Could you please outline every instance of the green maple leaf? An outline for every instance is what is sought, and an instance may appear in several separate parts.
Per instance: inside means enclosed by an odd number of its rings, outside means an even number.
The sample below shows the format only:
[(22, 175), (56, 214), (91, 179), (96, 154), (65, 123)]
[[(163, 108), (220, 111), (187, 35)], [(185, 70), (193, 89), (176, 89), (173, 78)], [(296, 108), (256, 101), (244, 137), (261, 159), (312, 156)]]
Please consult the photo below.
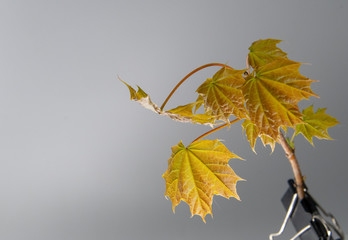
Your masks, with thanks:
[(301, 133), (313, 146), (313, 137), (315, 137), (319, 139), (323, 139), (332, 140), (327, 131), (328, 128), (334, 126), (339, 123), (335, 118), (325, 113), (326, 109), (327, 108), (318, 109), (316, 113), (313, 110), (313, 106), (311, 106), (303, 110), (303, 124), (300, 124), (296, 125), (296, 129), (294, 134), (292, 138)]
[(175, 213), (175, 207), (183, 200), (190, 206), (191, 214), (201, 216), (204, 222), (207, 214), (212, 214), (212, 203), (214, 195), (220, 195), (226, 198), (234, 197), (239, 200), (239, 197), (236, 191), (236, 183), (244, 179), (237, 176), (228, 163), (229, 159), (234, 158), (241, 158), (230, 152), (219, 140), (200, 140), (192, 143), (186, 147), (180, 141), (178, 145), (172, 147), (172, 154), (168, 162), (168, 170), (163, 174), (166, 184), (165, 196), (169, 197), (173, 205), (173, 210)]

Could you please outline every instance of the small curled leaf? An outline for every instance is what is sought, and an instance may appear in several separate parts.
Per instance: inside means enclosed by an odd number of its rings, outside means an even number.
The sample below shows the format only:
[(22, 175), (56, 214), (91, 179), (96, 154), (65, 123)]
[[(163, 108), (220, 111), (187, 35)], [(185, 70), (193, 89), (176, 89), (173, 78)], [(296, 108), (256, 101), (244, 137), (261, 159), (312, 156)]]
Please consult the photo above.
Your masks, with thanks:
[(193, 107), (197, 108), (201, 103), (197, 100), (198, 102), (191, 103), (186, 105), (176, 107), (176, 108), (166, 111), (161, 110), (156, 104), (151, 101), (150, 96), (146, 93), (139, 87), (137, 91), (128, 84), (121, 80), (128, 88), (130, 92), (131, 100), (135, 101), (139, 103), (144, 107), (160, 115), (166, 116), (176, 121), (183, 122), (195, 123), (212, 126), (214, 125), (217, 118), (216, 116), (207, 113), (203, 114), (194, 114)]

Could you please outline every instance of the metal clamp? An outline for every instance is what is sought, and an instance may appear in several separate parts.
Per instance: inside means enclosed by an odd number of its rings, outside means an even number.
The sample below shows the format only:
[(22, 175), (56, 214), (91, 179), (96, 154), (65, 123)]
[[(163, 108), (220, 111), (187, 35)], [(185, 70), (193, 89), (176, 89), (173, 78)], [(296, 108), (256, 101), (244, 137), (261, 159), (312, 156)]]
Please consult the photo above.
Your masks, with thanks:
[(271, 233), (269, 236), (269, 240), (274, 240), (274, 236), (275, 237), (282, 235), (289, 220), (291, 220), (297, 232), (290, 240), (300, 239), (303, 240), (344, 240), (344, 234), (338, 223), (337, 219), (330, 213), (327, 213), (314, 199), (308, 192), (305, 186), (305, 198), (299, 201), (295, 186), (293, 180), (289, 180), (290, 187), (283, 197), (282, 201), (287, 210), (285, 217), (281, 226), (277, 233)]

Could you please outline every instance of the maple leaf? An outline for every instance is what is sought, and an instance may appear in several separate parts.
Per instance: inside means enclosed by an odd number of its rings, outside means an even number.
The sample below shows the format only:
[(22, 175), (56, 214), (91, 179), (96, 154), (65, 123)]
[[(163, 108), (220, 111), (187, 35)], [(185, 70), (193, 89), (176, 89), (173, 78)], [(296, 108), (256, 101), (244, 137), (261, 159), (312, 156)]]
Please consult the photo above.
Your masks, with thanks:
[(294, 125), (302, 123), (301, 117), (302, 115), (297, 105), (298, 102), (303, 99), (307, 99), (311, 96), (318, 96), (310, 90), (310, 84), (315, 81), (302, 76), (299, 72), (300, 63), (292, 61), (286, 58), (278, 58), (278, 59), (257, 68), (247, 77), (246, 82), (242, 88), (250, 119), (259, 129), (261, 134), (264, 134), (276, 140), (279, 134), (279, 126), (290, 127), (294, 127)]
[(232, 169), (228, 164), (229, 159), (234, 158), (241, 158), (230, 152), (219, 140), (200, 140), (192, 143), (186, 147), (180, 142), (176, 145), (172, 147), (172, 154), (168, 162), (168, 170), (162, 175), (166, 182), (166, 187), (165, 196), (171, 199), (173, 207), (173, 212), (175, 212), (175, 208), (183, 199), (190, 207), (191, 215), (199, 215), (205, 223), (206, 214), (212, 214), (212, 203), (214, 195), (220, 195), (226, 198), (234, 197), (239, 200), (239, 197), (236, 191), (236, 182), (244, 179), (236, 175)]
[(137, 91), (128, 84), (121, 80), (128, 88), (130, 92), (131, 99), (139, 103), (144, 107), (160, 115), (163, 115), (169, 117), (174, 120), (181, 122), (199, 123), (200, 124), (207, 125), (211, 126), (215, 124), (217, 117), (210, 114), (193, 114), (193, 108), (198, 106), (200, 103), (198, 98), (198, 102), (191, 103), (186, 105), (176, 107), (176, 108), (166, 111), (161, 110), (156, 104), (152, 102), (149, 95), (142, 90), (139, 86)]
[(251, 46), (249, 47), (250, 53), (249, 51), (248, 58), (249, 64), (255, 69), (275, 60), (279, 58), (286, 58), (287, 54), (280, 49), (276, 45), (281, 42), (281, 40), (273, 39), (266, 39), (264, 40), (260, 40), (253, 42)]
[(300, 133), (313, 145), (313, 137), (316, 137), (320, 139), (325, 139), (332, 140), (327, 131), (328, 128), (334, 126), (339, 123), (335, 118), (325, 113), (326, 109), (327, 108), (318, 109), (316, 113), (314, 113), (313, 108), (313, 106), (309, 106), (309, 107), (303, 110), (303, 124), (300, 124), (296, 125), (296, 129), (294, 134), (292, 138)]
[(211, 111), (213, 115), (220, 116), (220, 119), (228, 123), (228, 117), (232, 114), (238, 118), (247, 118), (247, 113), (244, 102), (243, 92), (240, 90), (245, 81), (243, 77), (244, 70), (237, 70), (228, 68), (224, 67), (226, 68), (221, 68), (218, 72), (214, 74), (213, 78), (209, 78), (196, 90), (203, 98), (206, 111)]

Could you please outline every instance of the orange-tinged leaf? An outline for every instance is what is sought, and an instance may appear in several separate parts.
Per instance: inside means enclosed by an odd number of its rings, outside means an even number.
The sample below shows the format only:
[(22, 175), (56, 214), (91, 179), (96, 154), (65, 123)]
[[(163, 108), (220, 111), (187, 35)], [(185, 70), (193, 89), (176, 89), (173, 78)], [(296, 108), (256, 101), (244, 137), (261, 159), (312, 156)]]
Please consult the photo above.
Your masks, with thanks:
[(296, 125), (296, 130), (293, 137), (298, 134), (301, 133), (313, 146), (313, 137), (318, 137), (316, 138), (323, 139), (332, 140), (327, 131), (328, 128), (334, 126), (339, 123), (335, 118), (325, 113), (326, 109), (326, 108), (321, 109), (319, 108), (315, 114), (312, 106), (309, 107), (303, 110), (303, 119), (304, 123)]
[(165, 196), (171, 198), (174, 213), (176, 207), (181, 201), (185, 201), (190, 207), (191, 214), (201, 216), (204, 222), (207, 214), (212, 214), (212, 203), (214, 195), (220, 195), (226, 198), (234, 197), (239, 200), (239, 197), (236, 191), (236, 183), (242, 179), (236, 174), (228, 164), (229, 159), (234, 158), (241, 158), (230, 152), (219, 140), (200, 140), (192, 143), (186, 147), (180, 141), (178, 145), (172, 147), (172, 153), (171, 157), (168, 161), (168, 170), (162, 175), (166, 182), (166, 187)]
[(156, 104), (152, 102), (148, 94), (146, 93), (139, 87), (137, 91), (129, 85), (121, 80), (129, 89), (130, 93), (131, 99), (139, 103), (144, 107), (161, 115), (167, 116), (174, 120), (181, 122), (185, 122), (196, 123), (212, 126), (217, 118), (217, 117), (210, 114), (193, 114), (193, 108), (201, 103), (197, 102), (191, 103), (183, 106), (179, 106), (175, 108), (168, 111), (164, 111), (159, 108)]
[(301, 117), (302, 115), (299, 110), (297, 104), (301, 99), (307, 99), (311, 96), (317, 96), (310, 90), (310, 85), (313, 81), (301, 75), (299, 72), (300, 63), (295, 62), (285, 58), (279, 58), (279, 59), (262, 66), (251, 74), (248, 78), (242, 89), (251, 121), (259, 128), (261, 134), (264, 134), (276, 140), (279, 134), (279, 127), (294, 127), (294, 125), (302, 123)]
[(220, 119), (228, 123), (228, 117), (232, 114), (238, 118), (247, 118), (247, 114), (244, 103), (244, 98), (242, 93), (241, 88), (245, 81), (243, 77), (244, 70), (238, 70), (227, 68), (222, 68), (211, 78), (207, 79), (197, 90), (197, 91), (203, 98), (206, 111), (211, 111), (213, 115), (220, 116)]
[(253, 42), (251, 46), (249, 48), (250, 51), (248, 55), (249, 64), (255, 69), (260, 67), (275, 60), (279, 58), (286, 58), (287, 54), (281, 50), (281, 49), (276, 46), (282, 40), (270, 39), (266, 39), (264, 40), (260, 40)]

